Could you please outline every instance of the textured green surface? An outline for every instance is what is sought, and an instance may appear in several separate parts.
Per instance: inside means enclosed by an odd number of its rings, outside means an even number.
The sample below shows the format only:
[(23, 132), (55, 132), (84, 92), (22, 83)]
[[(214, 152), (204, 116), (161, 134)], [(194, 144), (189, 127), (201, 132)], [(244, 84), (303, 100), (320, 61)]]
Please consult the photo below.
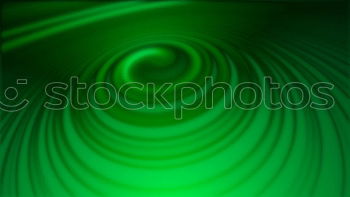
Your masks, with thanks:
[[(347, 6), (343, 3), (229, 3), (189, 2), (172, 1), (141, 3), (130, 2), (116, 3), (58, 2), (54, 3), (44, 2), (5, 4), (2, 11), (2, 51), (1, 80), (3, 87), (12, 86), (17, 78), (28, 78), (29, 86), (20, 89), (22, 98), (29, 98), (31, 102), (29, 107), (19, 112), (11, 113), (0, 112), (0, 197), (58, 196), (182, 196), (201, 196), (334, 197), (350, 196), (349, 67)], [(205, 76), (213, 76), (216, 82), (223, 81), (235, 85), (241, 82), (250, 81), (261, 84), (264, 76), (272, 76), (275, 82), (283, 84), (293, 81), (302, 82), (310, 86), (319, 81), (332, 82), (335, 86), (332, 92), (336, 104), (331, 110), (319, 111), (308, 108), (297, 111), (285, 109), (270, 111), (263, 107), (250, 111), (246, 111), (235, 108), (228, 110), (223, 109), (223, 95), (217, 92), (214, 109), (208, 111), (202, 107), (191, 111), (184, 111), (184, 120), (174, 120), (173, 111), (160, 108), (153, 110), (126, 110), (118, 106), (106, 111), (98, 111), (91, 108), (79, 111), (69, 107), (61, 111), (46, 110), (42, 106), (46, 99), (43, 95), (45, 84), (52, 81), (68, 82), (70, 76), (79, 76), (81, 81), (92, 83), (98, 81), (110, 82), (118, 87), (124, 83), (132, 81), (161, 83), (190, 81), (203, 85)], [(144, 92), (135, 91), (131, 98), (136, 100), (145, 100)]]

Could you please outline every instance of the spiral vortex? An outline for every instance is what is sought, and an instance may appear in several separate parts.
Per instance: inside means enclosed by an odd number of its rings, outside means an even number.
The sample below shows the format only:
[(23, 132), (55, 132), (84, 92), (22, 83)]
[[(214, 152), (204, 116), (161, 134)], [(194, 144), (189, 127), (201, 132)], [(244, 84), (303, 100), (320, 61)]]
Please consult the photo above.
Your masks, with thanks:
[[(349, 139), (349, 120), (350, 110), (346, 104), (349, 100), (349, 61), (346, 47), (325, 39), (311, 38), (302, 32), (288, 34), (278, 30), (261, 30), (258, 36), (253, 36), (255, 31), (244, 23), (255, 23), (249, 16), (261, 17), (261, 21), (269, 21), (272, 8), (257, 8), (251, 5), (229, 3), (166, 2), (89, 4), (74, 11), (5, 30), (2, 34), (4, 40), (3, 49), (6, 64), (15, 66), (17, 61), (22, 62), (24, 76), (37, 76), (36, 72), (24, 67), (29, 64), (47, 74), (36, 79), (21, 93), (32, 102), (28, 107), (16, 113), (1, 112), (0, 131), (0, 196), (270, 196), (350, 196), (349, 183), (350, 174)], [(152, 109), (128, 110), (118, 104), (107, 110), (97, 110), (91, 107), (80, 111), (69, 105), (64, 110), (52, 111), (42, 107), (48, 98), (43, 96), (44, 84), (53, 80), (67, 82), (73, 76), (79, 76), (79, 80), (86, 83), (107, 82), (113, 84), (117, 89), (130, 82), (153, 83), (158, 87), (165, 83), (193, 82), (206, 89), (204, 78), (210, 76), (217, 82), (227, 82), (233, 87), (242, 82), (254, 82), (262, 85), (263, 76), (270, 76), (277, 82), (284, 84), (295, 80), (310, 86), (319, 81), (332, 82), (335, 86), (332, 93), (336, 104), (332, 109), (320, 111), (307, 108), (299, 111), (285, 109), (269, 110), (263, 107), (248, 111), (237, 108), (223, 109), (225, 95), (218, 93), (214, 95), (214, 108), (209, 110), (202, 106), (194, 110), (184, 110), (183, 120), (175, 120), (173, 110), (164, 109), (158, 104)], [(147, 91), (133, 90), (128, 93), (130, 100), (147, 102)], [(163, 96), (174, 102), (179, 102), (173, 96), (173, 88)], [(98, 91), (96, 97), (101, 100), (106, 100), (106, 92)], [(246, 18), (243, 22), (231, 21), (226, 16)], [(9, 79), (17, 73), (5, 66), (3, 70), (9, 72)], [(54, 10), (54, 5), (41, 5), (43, 10)], [(79, 100), (85, 103), (89, 98), (81, 93)], [(285, 10), (284, 5), (275, 5), (275, 10)], [(124, 92), (113, 96), (112, 100), (120, 99)], [(200, 17), (207, 18), (207, 23), (201, 23)], [(220, 15), (212, 17), (208, 10)], [(190, 93), (187, 98), (199, 99)], [(194, 18), (187, 18), (190, 10)], [(248, 13), (234, 12), (241, 9)]]

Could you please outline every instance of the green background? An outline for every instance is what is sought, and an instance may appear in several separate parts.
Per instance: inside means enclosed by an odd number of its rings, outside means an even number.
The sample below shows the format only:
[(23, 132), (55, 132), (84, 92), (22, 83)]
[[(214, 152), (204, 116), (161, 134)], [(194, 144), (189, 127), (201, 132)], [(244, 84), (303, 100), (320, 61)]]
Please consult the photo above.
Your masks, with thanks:
[[(203, 196), (332, 197), (350, 196), (349, 73), (349, 16), (347, 3), (330, 1), (266, 2), (212, 2), (168, 1), (134, 2), (126, 1), (117, 3), (97, 2), (32, 2), (2, 3), (1, 95), (6, 86), (14, 86), (17, 78), (28, 78), (28, 86), (18, 86), (20, 97), (29, 99), (31, 103), (26, 109), (14, 113), (0, 112), (0, 197), (58, 196), (196, 196)], [(44, 86), (51, 81), (68, 82), (71, 76), (78, 76), (82, 82), (91, 83), (101, 81), (113, 83), (117, 87), (129, 81), (164, 83), (189, 81), (204, 85), (204, 76), (213, 76), (215, 82), (227, 82), (234, 86), (241, 82), (251, 81), (261, 84), (264, 76), (269, 76), (283, 85), (294, 80), (310, 86), (319, 81), (331, 82), (336, 86), (331, 92), (335, 100), (335, 106), (331, 110), (318, 111), (308, 107), (299, 111), (284, 109), (271, 111), (262, 106), (254, 110), (248, 111), (235, 108), (228, 110), (223, 109), (223, 95), (219, 91), (215, 95), (215, 107), (210, 110), (201, 108), (185, 111), (183, 120), (174, 120), (173, 110), (166, 110), (158, 106), (152, 110), (126, 110), (118, 105), (109, 110), (101, 111), (90, 108), (81, 111), (68, 107), (63, 110), (55, 111), (44, 109), (43, 104), (49, 99), (44, 94)], [(136, 101), (145, 100), (145, 92), (133, 91), (129, 99)], [(107, 96), (101, 91), (98, 98), (102, 100)], [(81, 95), (80, 102), (87, 99)], [(278, 99), (277, 93), (271, 97)], [(293, 99), (299, 99), (295, 93)]]

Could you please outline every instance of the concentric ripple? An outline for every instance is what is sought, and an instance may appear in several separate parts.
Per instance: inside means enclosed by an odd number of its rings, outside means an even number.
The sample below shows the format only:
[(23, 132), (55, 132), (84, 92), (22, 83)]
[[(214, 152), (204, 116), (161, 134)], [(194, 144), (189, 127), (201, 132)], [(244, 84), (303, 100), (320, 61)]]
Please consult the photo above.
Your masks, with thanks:
[[(230, 3), (170, 2), (91, 4), (81, 10), (40, 20), (5, 30), (2, 34), (3, 41), (2, 50), (11, 65), (16, 66), (19, 61), (23, 63), (22, 72), (30, 71), (30, 66), (41, 71), (22, 75), (30, 77), (31, 83), (21, 94), (31, 101), (30, 106), (16, 113), (1, 112), (0, 131), (0, 196), (207, 196), (340, 196), (350, 196), (349, 184), (350, 172), (349, 142), (350, 138), (348, 131), (350, 110), (346, 104), (349, 100), (349, 62), (347, 49), (326, 39), (321, 41), (307, 36), (302, 32), (292, 35), (274, 30), (261, 30), (259, 36), (252, 36), (254, 27), (247, 27), (245, 23), (257, 24), (247, 16), (254, 14), (263, 21), (267, 21), (272, 9), (280, 10), (285, 8), (281, 5), (257, 8), (251, 5)], [(72, 76), (78, 76), (80, 82), (91, 84), (98, 82), (109, 82), (119, 89), (126, 83), (137, 82), (144, 84), (152, 82), (157, 89), (165, 83), (194, 82), (209, 92), (205, 84), (205, 77), (210, 76), (217, 82), (227, 82), (234, 87), (241, 82), (254, 82), (262, 85), (264, 76), (271, 76), (275, 82), (282, 84), (294, 81), (301, 82), (309, 86), (320, 81), (330, 82), (336, 85), (332, 93), (336, 104), (331, 110), (318, 111), (308, 108), (298, 111), (285, 109), (269, 110), (262, 106), (254, 110), (243, 110), (236, 107), (224, 109), (224, 98), (229, 96), (218, 92), (214, 96), (214, 109), (206, 109), (202, 106), (195, 110), (185, 110), (181, 121), (174, 119), (174, 109), (166, 109), (157, 103), (154, 109), (126, 109), (118, 103), (108, 110), (97, 110), (92, 107), (79, 111), (70, 105), (63, 110), (53, 111), (42, 107), (48, 98), (43, 95), (45, 84), (52, 81), (68, 82)], [(128, 99), (137, 102), (147, 102), (148, 91), (132, 89), (128, 93)], [(172, 102), (181, 102), (173, 97), (174, 89), (163, 95)], [(124, 100), (126, 93), (122, 91), (117, 95), (113, 95), (112, 100)], [(17, 77), (15, 72), (5, 66), (3, 70), (9, 73), (9, 79)], [(81, 103), (87, 102), (90, 98), (81, 93), (78, 98)], [(108, 95), (100, 90), (96, 97), (104, 101)], [(189, 99), (201, 99), (192, 94), (185, 95)], [(42, 9), (55, 10), (49, 5), (41, 5)], [(217, 16), (208, 15), (208, 10), (212, 10)], [(229, 21), (239, 17), (243, 22)], [(277, 100), (280, 95), (276, 93), (271, 96)], [(201, 17), (207, 18), (206, 23), (201, 23)], [(187, 19), (189, 10), (193, 17)], [(246, 13), (234, 12), (245, 9)]]

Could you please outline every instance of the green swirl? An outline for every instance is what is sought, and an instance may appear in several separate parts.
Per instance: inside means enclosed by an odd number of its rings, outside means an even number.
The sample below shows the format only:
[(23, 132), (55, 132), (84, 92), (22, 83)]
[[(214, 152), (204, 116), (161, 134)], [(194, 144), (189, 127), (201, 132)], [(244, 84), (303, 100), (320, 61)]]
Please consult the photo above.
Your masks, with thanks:
[[(79, 3), (77, 10), (71, 11), (62, 4), (63, 10), (48, 18), (38, 19), (2, 31), (4, 62), (15, 69), (3, 68), (9, 74), (6, 81), (16, 77), (16, 68), (33, 82), (21, 93), (32, 102), (29, 107), (14, 113), (1, 112), (0, 131), (0, 196), (221, 196), (340, 196), (350, 196), (349, 184), (350, 172), (349, 141), (349, 119), (350, 111), (347, 105), (349, 98), (349, 61), (345, 45), (331, 41), (337, 39), (331, 32), (319, 37), (313, 37), (301, 30), (289, 33), (277, 28), (280, 21), (287, 22), (282, 19), (271, 25), (271, 18), (282, 17), (281, 11), (300, 10), (304, 5), (296, 5), (292, 9), (283, 4), (253, 5), (249, 3), (174, 2)], [(214, 96), (214, 108), (209, 110), (202, 106), (195, 110), (184, 110), (183, 120), (175, 120), (173, 110), (164, 109), (159, 104), (153, 109), (127, 110), (118, 104), (109, 110), (97, 110), (93, 108), (78, 110), (71, 106), (59, 111), (46, 110), (42, 107), (48, 98), (43, 96), (44, 84), (54, 80), (68, 82), (71, 76), (79, 76), (80, 81), (90, 84), (97, 82), (109, 82), (117, 88), (128, 82), (153, 83), (158, 87), (165, 83), (194, 82), (206, 90), (205, 77), (210, 76), (217, 82), (226, 82), (234, 87), (241, 82), (254, 82), (262, 85), (263, 76), (271, 76), (274, 81), (285, 84), (294, 80), (309, 85), (322, 81), (336, 84), (332, 92), (336, 105), (330, 110), (318, 111), (309, 108), (297, 111), (285, 109), (269, 110), (262, 106), (254, 110), (224, 109), (224, 98), (229, 96), (218, 92)], [(146, 101), (147, 91), (130, 90), (130, 99), (134, 101)], [(303, 25), (298, 17), (291, 17), (290, 24), (313, 31), (317, 31), (317, 22), (310, 20), (316, 30)], [(44, 14), (46, 10), (55, 12), (55, 4), (45, 4), (35, 3)], [(164, 96), (175, 102), (181, 102), (172, 97), (174, 88)], [(107, 97), (106, 92), (98, 92), (97, 98), (103, 100)], [(5, 14), (16, 9), (16, 7), (4, 8)], [(26, 15), (18, 13), (11, 17), (20, 19)], [(329, 17), (320, 13), (316, 21)], [(87, 101), (86, 95), (77, 98), (82, 102)], [(280, 98), (276, 92), (272, 98)], [(24, 63), (18, 68), (17, 62)], [(45, 76), (39, 75), (36, 68)], [(196, 98), (191, 94), (187, 98)], [(18, 10), (24, 9), (17, 5)]]

